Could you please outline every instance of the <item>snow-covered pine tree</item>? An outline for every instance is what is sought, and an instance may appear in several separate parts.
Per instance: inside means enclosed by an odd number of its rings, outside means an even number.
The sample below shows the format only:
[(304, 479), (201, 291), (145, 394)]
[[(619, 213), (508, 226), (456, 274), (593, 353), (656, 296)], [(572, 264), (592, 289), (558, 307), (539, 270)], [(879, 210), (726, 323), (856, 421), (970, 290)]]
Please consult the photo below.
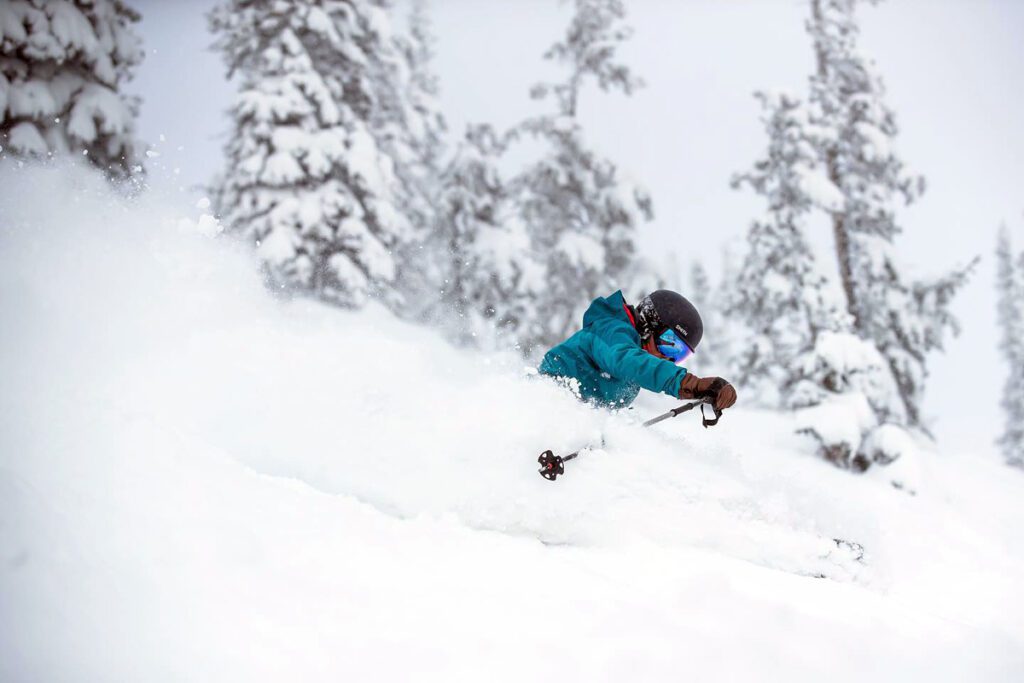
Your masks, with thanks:
[(747, 233), (748, 248), (739, 270), (729, 278), (725, 309), (734, 341), (729, 348), (736, 379), (762, 404), (797, 410), (798, 431), (814, 438), (820, 456), (839, 466), (863, 471), (874, 461), (884, 462), (893, 457), (887, 450), (872, 445), (878, 422), (872, 402), (893, 393), (884, 362), (872, 345), (854, 335), (851, 320), (834, 299), (832, 286), (821, 271), (806, 236), (806, 224), (813, 210), (834, 211), (843, 205), (842, 195), (827, 177), (817, 148), (825, 131), (811, 123), (805, 104), (789, 93), (758, 92), (768, 143), (766, 153), (749, 171), (733, 176), (733, 187), (748, 186), (767, 201), (766, 214), (752, 223)]
[(535, 253), (544, 254), (546, 287), (543, 301), (534, 306), (535, 313), (519, 327), (525, 351), (536, 345), (548, 345), (561, 340), (578, 325), (582, 310), (593, 297), (619, 289), (635, 255), (634, 234), (639, 221), (651, 217), (651, 204), (646, 194), (629, 184), (612, 162), (599, 156), (586, 145), (578, 116), (579, 97), (584, 84), (592, 80), (604, 91), (619, 89), (628, 95), (640, 84), (628, 68), (615, 61), (617, 46), (631, 34), (621, 23), (626, 13), (621, 0), (575, 0), (575, 12), (564, 39), (548, 50), (544, 57), (568, 65), (569, 75), (560, 83), (535, 85), (530, 94), (536, 99), (554, 98), (555, 112), (525, 121), (518, 129), (545, 142), (548, 151), (514, 181), (520, 213), (529, 230)]
[(446, 124), (437, 99), (439, 91), (438, 81), (430, 69), (433, 56), (433, 39), (429, 31), (429, 22), (424, 2), (416, 2), (410, 10), (408, 34), (393, 34), (382, 9), (390, 9), (391, 0), (365, 0), (382, 7), (374, 9), (373, 30), (377, 32), (378, 42), (367, 64), (367, 74), (377, 95), (375, 106), (370, 112), (371, 128), (380, 141), (382, 148), (392, 159), (397, 181), (396, 193), (399, 207), (417, 230), (417, 237), (424, 237), (433, 216), (432, 204), (436, 193), (436, 179), (443, 150), (443, 136)]
[(231, 112), (234, 128), (226, 148), (227, 168), (215, 191), (216, 208), (227, 228), (255, 245), (273, 287), (309, 294), (340, 305), (358, 306), (376, 294), (393, 304), (399, 299), (395, 289), (397, 267), (394, 251), (411, 229), (397, 205), (394, 163), (381, 144), (385, 125), (400, 126), (388, 116), (394, 110), (395, 84), (381, 80), (397, 62), (384, 8), (369, 0), (230, 0), (210, 13), (210, 21), (231, 76), (238, 77), (240, 88)]
[(397, 43), (405, 64), (405, 72), (401, 80), (407, 92), (407, 100), (412, 113), (407, 117), (410, 125), (410, 144), (415, 152), (421, 173), (435, 172), (440, 168), (445, 149), (445, 138), (447, 123), (439, 104), (440, 88), (439, 79), (432, 69), (435, 52), (435, 38), (432, 32), (426, 0), (413, 0), (408, 19), (408, 35), (398, 39)]
[(462, 142), (441, 177), (438, 226), (431, 242), (431, 252), (445, 263), (441, 300), (446, 319), (454, 322), (453, 335), (462, 343), (483, 344), (497, 333), (515, 339), (523, 320), (527, 318), (544, 285), (543, 267), (532, 253), (529, 237), (523, 225), (519, 223), (510, 200), (509, 188), (499, 169), (498, 160), (506, 144), (489, 125), (470, 126)]
[(842, 288), (858, 335), (872, 342), (885, 359), (898, 391), (898, 403), (876, 396), (873, 401), (881, 419), (911, 426), (921, 426), (920, 405), (927, 375), (926, 354), (941, 347), (946, 333), (957, 331), (956, 321), (949, 311), (950, 300), (965, 281), (971, 266), (928, 280), (910, 280), (896, 254), (894, 241), (900, 230), (895, 213), (896, 201), (912, 202), (924, 190), (923, 178), (909, 174), (892, 146), (897, 130), (894, 113), (885, 102), (883, 83), (856, 45), (860, 30), (854, 13), (859, 0), (811, 0), (811, 19), (807, 25), (815, 50), (818, 68), (811, 80), (812, 121), (830, 134), (821, 137), (821, 151), (830, 181), (842, 191), (843, 206), (831, 214)]
[(750, 388), (763, 404), (778, 406), (784, 403), (783, 391), (793, 386), (802, 376), (796, 358), (813, 348), (821, 331), (847, 332), (827, 292), (827, 280), (821, 273), (805, 236), (805, 223), (810, 212), (817, 206), (828, 209), (841, 205), (842, 197), (825, 176), (815, 148), (815, 128), (810, 125), (804, 103), (789, 93), (757, 92), (768, 141), (767, 153), (747, 172), (735, 175), (732, 181), (733, 187), (748, 186), (767, 201), (766, 214), (752, 223), (747, 234), (748, 249), (735, 280), (731, 282), (725, 310), (733, 325), (745, 331), (744, 338), (737, 344), (735, 364), (737, 383)]
[(402, 60), (385, 75), (385, 80), (398, 86), (391, 99), (394, 111), (388, 118), (402, 125), (385, 125), (384, 148), (395, 161), (395, 169), (399, 186), (397, 192), (399, 208), (408, 219), (413, 229), (410, 239), (401, 245), (399, 253), (399, 282), (405, 301), (404, 312), (414, 318), (432, 318), (436, 313), (437, 293), (447, 275), (444, 265), (448, 260), (444, 254), (429, 253), (445, 237), (434, 234), (439, 230), (440, 181), (444, 164), (447, 124), (439, 103), (439, 80), (432, 70), (434, 42), (425, 0), (414, 0), (408, 14), (407, 33), (395, 36), (395, 45)]
[(705, 310), (710, 307), (710, 302), (712, 298), (712, 288), (711, 281), (706, 269), (700, 261), (696, 260), (691, 263), (689, 271), (688, 285), (686, 291), (686, 296), (697, 308), (701, 313), (703, 319)]
[(132, 26), (141, 16), (121, 0), (10, 0), (0, 3), (0, 145), (6, 153), (27, 157), (71, 154), (82, 155), (113, 179), (122, 179), (141, 170), (139, 156), (143, 146), (134, 138), (138, 100), (120, 91), (144, 56), (141, 43)]
[[(745, 253), (746, 245), (733, 241), (723, 245), (720, 252), (721, 266), (719, 279), (712, 295), (712, 300), (715, 307), (716, 325), (711, 351), (715, 363), (710, 369), (702, 364), (703, 373), (731, 378), (737, 377), (739, 373), (739, 363), (742, 356), (742, 346), (749, 333), (743, 321), (735, 319), (729, 312), (730, 303), (736, 296), (734, 292), (735, 285), (740, 279), (740, 271)], [(750, 399), (757, 398), (750, 395)]]
[(668, 250), (659, 254), (647, 255), (637, 254), (629, 266), (620, 276), (621, 286), (625, 300), (630, 303), (635, 303), (650, 293), (659, 289), (669, 289), (681, 292), (677, 278), (669, 277), (678, 271), (678, 258), (674, 252)]
[(716, 367), (721, 350), (726, 342), (727, 333), (723, 321), (722, 298), (718, 290), (713, 289), (710, 277), (701, 261), (695, 259), (691, 264), (686, 285), (681, 291), (694, 305), (700, 313), (703, 321), (705, 334), (697, 352), (688, 362), (687, 368), (701, 375), (707, 374), (712, 375), (724, 373), (731, 378), (735, 377), (733, 373), (728, 373), (721, 367)]
[(894, 396), (896, 390), (885, 360), (872, 344), (847, 331), (822, 331), (808, 350), (795, 359), (794, 383), (785, 390), (784, 406), (795, 410), (799, 432), (815, 439), (818, 455), (840, 467), (863, 471), (873, 463), (888, 464), (903, 454), (908, 438), (903, 428), (879, 420), (875, 403), (879, 397)]
[(996, 251), (998, 310), (998, 318), (1001, 334), (999, 347), (1008, 368), (1001, 404), (1005, 412), (1005, 429), (997, 441), (1008, 464), (1024, 468), (1024, 250), (1015, 258), (1006, 226), (1000, 230)]

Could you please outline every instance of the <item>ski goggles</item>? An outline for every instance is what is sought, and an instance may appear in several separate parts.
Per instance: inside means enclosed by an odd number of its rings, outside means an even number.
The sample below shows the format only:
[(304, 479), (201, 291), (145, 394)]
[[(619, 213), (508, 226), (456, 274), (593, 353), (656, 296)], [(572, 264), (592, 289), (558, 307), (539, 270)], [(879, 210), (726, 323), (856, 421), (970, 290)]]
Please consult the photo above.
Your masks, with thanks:
[(659, 352), (678, 365), (693, 355), (694, 351), (681, 339), (673, 329), (669, 328), (662, 333), (657, 339), (656, 345)]

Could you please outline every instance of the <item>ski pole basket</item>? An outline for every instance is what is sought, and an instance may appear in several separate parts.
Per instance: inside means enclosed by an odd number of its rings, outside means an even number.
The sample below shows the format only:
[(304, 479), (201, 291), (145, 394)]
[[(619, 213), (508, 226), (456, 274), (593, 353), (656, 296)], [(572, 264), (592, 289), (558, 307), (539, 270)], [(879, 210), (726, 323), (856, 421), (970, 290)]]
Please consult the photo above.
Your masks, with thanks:
[(539, 472), (545, 478), (551, 481), (555, 481), (558, 475), (564, 474), (564, 459), (560, 456), (555, 456), (551, 450), (546, 450), (538, 457), (538, 462), (541, 466)]

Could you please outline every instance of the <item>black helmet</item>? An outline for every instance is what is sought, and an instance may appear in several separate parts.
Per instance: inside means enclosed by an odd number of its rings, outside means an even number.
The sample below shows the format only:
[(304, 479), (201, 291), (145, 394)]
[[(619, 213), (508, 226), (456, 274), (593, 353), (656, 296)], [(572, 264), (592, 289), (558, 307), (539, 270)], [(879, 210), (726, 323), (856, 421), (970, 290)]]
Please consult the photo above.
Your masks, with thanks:
[(657, 290), (641, 300), (635, 308), (638, 330), (644, 342), (652, 336), (659, 336), (667, 329), (672, 328), (690, 348), (695, 350), (703, 337), (703, 324), (699, 312), (687, 299), (675, 292), (668, 290)]

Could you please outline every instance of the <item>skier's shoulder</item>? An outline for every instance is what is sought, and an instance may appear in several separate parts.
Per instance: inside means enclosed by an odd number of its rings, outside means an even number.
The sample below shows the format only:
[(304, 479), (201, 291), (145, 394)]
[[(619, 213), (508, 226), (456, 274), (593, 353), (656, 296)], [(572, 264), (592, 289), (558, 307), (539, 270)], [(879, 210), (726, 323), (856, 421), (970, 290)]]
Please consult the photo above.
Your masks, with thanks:
[(606, 297), (597, 297), (591, 303), (583, 317), (583, 327), (602, 321), (620, 321), (629, 324), (629, 320), (624, 299), (621, 290), (617, 291)]
[(607, 297), (600, 297), (594, 300), (584, 316), (584, 325), (582, 331), (600, 339), (604, 343), (610, 345), (622, 344), (639, 345), (640, 339), (632, 322), (623, 297), (620, 290)]

